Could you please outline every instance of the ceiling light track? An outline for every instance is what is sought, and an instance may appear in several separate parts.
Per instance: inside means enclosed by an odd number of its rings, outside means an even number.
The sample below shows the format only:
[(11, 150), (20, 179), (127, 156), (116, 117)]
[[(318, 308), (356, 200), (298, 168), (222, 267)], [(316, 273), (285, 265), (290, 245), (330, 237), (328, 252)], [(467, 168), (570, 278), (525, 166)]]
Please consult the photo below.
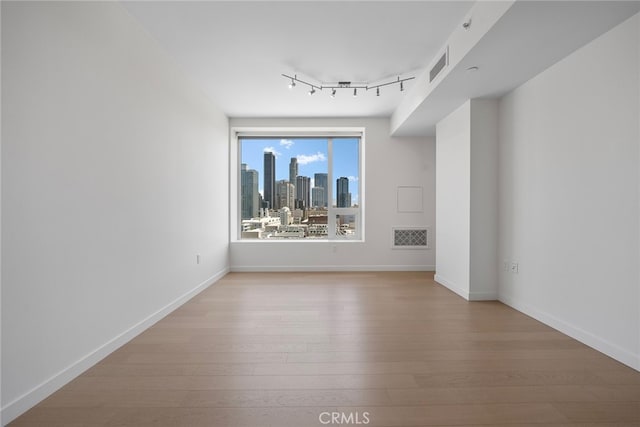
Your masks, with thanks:
[(308, 86), (310, 95), (312, 95), (318, 90), (328, 89), (331, 90), (331, 97), (334, 98), (338, 89), (353, 89), (353, 95), (357, 97), (357, 89), (362, 89), (366, 91), (374, 89), (376, 90), (376, 95), (380, 97), (380, 88), (392, 85), (399, 85), (400, 91), (404, 91), (404, 82), (415, 79), (415, 77), (400, 78), (399, 75), (396, 80), (390, 80), (380, 84), (370, 85), (367, 83), (356, 83), (348, 81), (343, 81), (332, 83), (325, 83), (315, 84), (298, 78), (296, 74), (292, 75), (283, 74), (281, 75), (290, 81), (289, 88), (292, 89), (299, 83)]

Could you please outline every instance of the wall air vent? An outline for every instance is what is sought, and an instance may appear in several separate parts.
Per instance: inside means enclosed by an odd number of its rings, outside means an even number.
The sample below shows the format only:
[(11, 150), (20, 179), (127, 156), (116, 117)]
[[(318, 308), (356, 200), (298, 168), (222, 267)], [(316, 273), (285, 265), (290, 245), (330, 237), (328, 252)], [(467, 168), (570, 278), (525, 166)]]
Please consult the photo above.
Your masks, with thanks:
[(392, 248), (397, 249), (429, 249), (430, 231), (428, 227), (394, 227), (392, 230)]
[(442, 55), (432, 68), (429, 75), (430, 79), (429, 78), (430, 83), (435, 79), (448, 64), (448, 47), (447, 47)]

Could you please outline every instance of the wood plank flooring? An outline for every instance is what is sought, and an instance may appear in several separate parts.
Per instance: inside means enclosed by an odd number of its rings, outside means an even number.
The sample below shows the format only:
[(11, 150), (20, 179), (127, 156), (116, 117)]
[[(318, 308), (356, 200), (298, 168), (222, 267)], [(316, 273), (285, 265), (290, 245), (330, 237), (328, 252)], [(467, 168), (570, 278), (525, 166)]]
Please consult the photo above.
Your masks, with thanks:
[(300, 427), (330, 425), (409, 426), (464, 425), (640, 426), (640, 373), (498, 302), (467, 302), (434, 282), (432, 273), (231, 273), (12, 423), (12, 426), (113, 426)]

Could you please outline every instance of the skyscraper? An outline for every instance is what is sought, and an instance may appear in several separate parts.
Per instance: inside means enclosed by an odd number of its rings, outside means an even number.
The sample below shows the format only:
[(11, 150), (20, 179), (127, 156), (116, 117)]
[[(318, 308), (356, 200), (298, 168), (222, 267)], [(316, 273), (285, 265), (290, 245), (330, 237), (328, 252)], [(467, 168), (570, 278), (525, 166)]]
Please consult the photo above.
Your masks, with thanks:
[(276, 184), (275, 209), (281, 209), (287, 207), (291, 210), (295, 209), (294, 208), (295, 198), (295, 190), (293, 185), (286, 180), (279, 180)]
[(264, 152), (264, 200), (268, 205), (268, 209), (275, 209), (275, 184), (276, 176), (275, 161), (275, 157), (274, 153), (270, 152)]
[(296, 208), (302, 209), (306, 209), (310, 207), (310, 177), (302, 176), (298, 176), (296, 179)]
[(241, 164), (241, 219), (249, 219), (258, 217), (259, 211), (258, 171), (251, 169), (247, 169), (247, 164)]
[(322, 201), (322, 203), (317, 205), (314, 202), (314, 206), (323, 207), (328, 207), (329, 190), (328, 187), (328, 173), (315, 173), (314, 176), (314, 187), (323, 188), (324, 190), (324, 198)]
[(351, 203), (351, 196), (349, 192), (349, 182), (348, 178), (344, 177), (339, 177), (336, 182), (336, 197), (337, 207), (350, 207)]
[(314, 187), (311, 189), (312, 199), (311, 206), (316, 207), (321, 207), (325, 206), (326, 198), (325, 193), (325, 189), (321, 187)]
[(289, 171), (289, 182), (294, 185), (296, 185), (296, 179), (298, 175), (298, 165), (297, 158), (293, 156), (290, 160)]

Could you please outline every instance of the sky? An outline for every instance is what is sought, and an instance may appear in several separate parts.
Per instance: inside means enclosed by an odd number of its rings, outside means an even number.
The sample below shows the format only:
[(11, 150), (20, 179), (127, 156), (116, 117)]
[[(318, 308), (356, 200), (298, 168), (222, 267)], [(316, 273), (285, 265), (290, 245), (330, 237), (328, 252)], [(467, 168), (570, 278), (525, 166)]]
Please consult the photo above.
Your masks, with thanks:
[[(311, 177), (311, 186), (314, 186), (314, 173), (328, 173), (328, 141), (325, 137), (320, 139), (302, 138), (283, 139), (279, 138), (249, 138), (241, 140), (241, 163), (247, 164), (247, 168), (258, 171), (259, 177), (259, 191), (263, 195), (264, 179), (263, 167), (264, 163), (264, 152), (269, 151), (276, 155), (276, 180), (289, 180), (289, 169), (290, 159), (295, 156), (298, 160), (298, 175)], [(335, 181), (340, 177), (349, 177), (349, 190), (352, 194), (352, 203), (358, 203), (359, 151), (359, 138), (333, 138), (333, 193), (335, 193)]]

